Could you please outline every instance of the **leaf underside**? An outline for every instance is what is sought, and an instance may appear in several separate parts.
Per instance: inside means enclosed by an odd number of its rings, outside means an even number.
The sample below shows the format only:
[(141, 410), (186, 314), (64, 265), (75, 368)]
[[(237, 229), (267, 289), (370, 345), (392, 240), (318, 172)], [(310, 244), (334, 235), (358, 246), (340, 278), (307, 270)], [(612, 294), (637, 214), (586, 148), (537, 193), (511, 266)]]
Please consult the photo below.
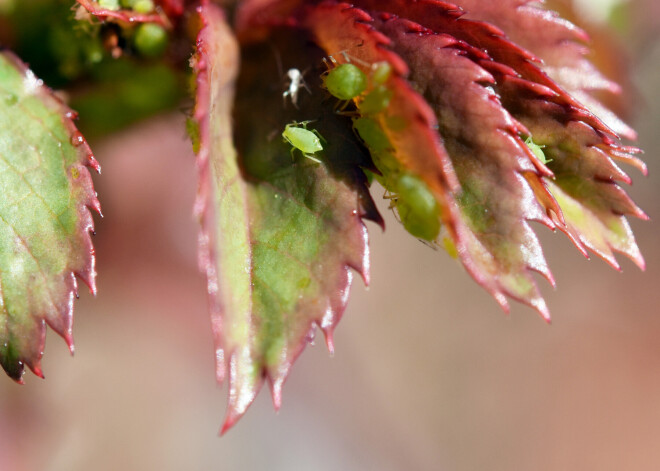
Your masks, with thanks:
[(40, 362), (44, 347), (46, 323), (62, 336), (73, 352), (72, 324), (73, 297), (77, 295), (77, 275), (95, 292), (94, 250), (89, 236), (94, 227), (90, 207), (100, 213), (100, 207), (94, 191), (88, 166), (98, 171), (99, 167), (85, 141), (72, 122), (73, 115), (13, 54), (0, 52), (0, 183), (3, 193), (0, 203), (0, 299), (0, 362), (8, 375), (21, 383), (25, 364), (37, 375), (42, 376)]
[[(356, 0), (350, 4), (331, 1), (278, 0), (246, 0), (239, 5), (236, 16), (237, 37), (244, 47), (235, 44), (221, 16), (212, 6), (203, 8), (205, 26), (197, 44), (198, 97), (196, 115), (201, 130), (199, 211), (202, 221), (202, 261), (208, 275), (218, 355), (218, 378), (229, 375), (230, 393), (226, 430), (245, 412), (265, 377), (271, 383), (275, 405), (279, 408), (282, 382), (316, 324), (322, 327), (331, 346), (331, 332), (343, 310), (352, 266), (366, 278), (366, 235), (360, 217), (378, 219), (365, 192), (361, 167), (371, 169), (397, 209), (399, 181), (414, 181), (438, 203), (432, 223), (443, 227), (433, 243), (445, 246), (506, 311), (509, 297), (533, 307), (548, 321), (551, 317), (532, 274), (537, 273), (555, 284), (530, 220), (566, 234), (586, 257), (590, 250), (618, 269), (615, 251), (624, 254), (643, 269), (645, 264), (625, 216), (646, 217), (619, 185), (632, 182), (617, 164), (626, 163), (647, 173), (634, 148), (621, 145), (619, 136), (635, 138), (634, 131), (591, 98), (591, 91), (619, 92), (618, 87), (603, 76), (586, 60), (585, 33), (534, 2), (525, 0), (443, 2), (435, 0)], [(332, 97), (320, 79), (342, 63), (352, 63), (366, 76), (366, 89), (346, 102)], [(280, 140), (285, 124), (305, 122), (324, 137), (324, 151), (309, 159)], [(298, 89), (299, 108), (281, 100), (289, 68), (304, 71), (308, 89)], [(376, 78), (377, 66), (387, 63), (392, 73)], [(236, 231), (232, 221), (238, 220), (242, 230)], [(368, 150), (371, 162), (360, 149)]]
[(461, 5), (466, 11), (466, 18), (496, 24), (511, 41), (544, 61), (539, 65), (552, 79), (583, 104), (617, 134), (629, 139), (636, 139), (636, 132), (591, 96), (588, 92), (603, 91), (620, 94), (620, 86), (603, 76), (586, 57), (589, 51), (585, 45), (589, 38), (585, 32), (571, 23), (561, 18), (558, 14), (526, 0), (510, 0), (494, 2), (483, 2), (479, 0), (462, 0)]
[[(376, 120), (392, 150), (384, 165), (381, 150), (369, 148), (384, 177), (410, 170), (425, 180), (440, 204), (443, 236), (471, 274), (508, 310), (507, 295), (534, 307), (548, 320), (550, 315), (530, 272), (537, 272), (555, 284), (529, 220), (565, 232), (584, 255), (588, 248), (618, 269), (613, 252), (622, 252), (642, 268), (645, 264), (624, 216), (629, 214), (646, 220), (646, 216), (628, 197), (617, 182), (630, 183), (630, 179), (615, 162), (629, 163), (645, 173), (647, 168), (634, 155), (638, 150), (620, 145), (616, 131), (629, 138), (635, 133), (621, 122), (604, 122), (577, 100), (595, 90), (618, 91), (618, 87), (600, 75), (585, 57), (584, 32), (530, 1), (506, 0), (490, 6), (474, 0), (452, 3), (430, 0), (356, 0), (352, 5), (328, 1), (311, 6), (302, 1), (255, 0), (246, 2), (239, 11), (239, 37), (252, 38), (250, 31), (261, 31), (275, 24), (296, 24), (312, 33), (315, 41), (330, 55), (367, 66), (389, 60), (396, 74), (386, 84), (393, 97), (387, 110), (369, 117)], [(549, 163), (539, 160), (524, 143), (530, 137), (545, 150)], [(571, 201), (566, 216), (559, 200), (566, 201)], [(547, 36), (533, 33), (547, 27)], [(359, 113), (361, 97), (355, 102)], [(406, 129), (396, 123), (407, 122)], [(588, 225), (585, 219), (599, 222)]]
[[(332, 350), (332, 333), (344, 310), (352, 278), (351, 267), (368, 282), (368, 251), (366, 230), (361, 218), (380, 219), (367, 192), (366, 178), (358, 166), (370, 166), (369, 160), (355, 143), (350, 123), (323, 105), (323, 95), (301, 91), (296, 107), (283, 104), (280, 67), (305, 69), (306, 64), (321, 63), (322, 51), (303, 44), (289, 31), (274, 31), (268, 44), (259, 42), (240, 54), (247, 59), (238, 71), (239, 51), (218, 9), (208, 5), (200, 11), (205, 26), (199, 35), (195, 68), (198, 74), (196, 116), (200, 132), (198, 164), (200, 171), (200, 193), (197, 207), (202, 221), (202, 265), (208, 276), (211, 310), (217, 349), (218, 379), (229, 378), (229, 404), (223, 432), (239, 419), (254, 398), (265, 378), (270, 382), (275, 407), (280, 406), (282, 385), (295, 359), (312, 338), (318, 325)], [(315, 157), (323, 163), (317, 163), (283, 141), (281, 134), (288, 123), (312, 120), (309, 126), (328, 139)], [(236, 94), (236, 106), (232, 113), (232, 98)], [(308, 85), (318, 87), (318, 77)]]

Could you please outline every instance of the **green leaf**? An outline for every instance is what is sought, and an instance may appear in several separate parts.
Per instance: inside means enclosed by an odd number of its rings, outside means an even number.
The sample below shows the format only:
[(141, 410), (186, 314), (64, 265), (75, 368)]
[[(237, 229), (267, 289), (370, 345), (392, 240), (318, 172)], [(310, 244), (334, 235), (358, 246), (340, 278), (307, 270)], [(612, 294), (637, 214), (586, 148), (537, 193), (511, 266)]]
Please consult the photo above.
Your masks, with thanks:
[(621, 269), (612, 251), (621, 253), (627, 256), (637, 264), (641, 269), (645, 269), (645, 263), (626, 218), (622, 215), (614, 213), (608, 206), (600, 203), (598, 199), (589, 197), (596, 191), (588, 185), (583, 186), (578, 179), (564, 179), (559, 178), (555, 181), (546, 179), (545, 184), (561, 208), (566, 225), (566, 231), (571, 239), (591, 250), (601, 257), (616, 269)]
[(74, 115), (14, 56), (6, 52), (0, 54), (0, 187), (4, 196), (0, 200), (0, 340), (0, 363), (11, 377), (20, 382), (25, 364), (37, 375), (42, 376), (40, 362), (43, 353), (46, 323), (62, 336), (73, 352), (72, 325), (73, 298), (77, 293), (76, 274), (95, 292), (94, 251), (90, 237), (94, 224), (88, 208), (101, 211), (87, 167), (100, 170), (83, 137), (76, 129), (71, 119)]
[(81, 129), (90, 140), (102, 135), (117, 131), (141, 119), (176, 108), (185, 93), (185, 81), (179, 72), (164, 64), (141, 64), (125, 59), (121, 59), (102, 63), (95, 69), (93, 78), (95, 82), (94, 86), (71, 90), (71, 106), (79, 112)]
[[(238, 75), (239, 50), (219, 9), (208, 5), (201, 10), (204, 27), (198, 38), (195, 66), (198, 75), (195, 117), (199, 124), (200, 198), (196, 207), (202, 220), (202, 265), (208, 276), (212, 319), (216, 341), (218, 379), (229, 377), (229, 405), (223, 432), (234, 424), (253, 400), (265, 378), (270, 382), (275, 408), (280, 406), (282, 385), (294, 361), (319, 327), (325, 333), (328, 346), (332, 351), (332, 335), (346, 305), (353, 268), (368, 281), (368, 246), (363, 217), (380, 221), (366, 188), (366, 178), (359, 166), (372, 167), (353, 135), (350, 120), (335, 114), (320, 87), (320, 73), (310, 73), (306, 79), (312, 92), (299, 90), (296, 109), (291, 102), (283, 103), (284, 71), (294, 67), (304, 71), (307, 64), (321, 64), (322, 52), (313, 46), (306, 46), (294, 32), (274, 32), (269, 42), (256, 44), (240, 54), (245, 60)], [(324, 138), (322, 151), (314, 153), (316, 163), (281, 138), (286, 124), (304, 122)], [(232, 104), (235, 93), (237, 103), (232, 115)]]

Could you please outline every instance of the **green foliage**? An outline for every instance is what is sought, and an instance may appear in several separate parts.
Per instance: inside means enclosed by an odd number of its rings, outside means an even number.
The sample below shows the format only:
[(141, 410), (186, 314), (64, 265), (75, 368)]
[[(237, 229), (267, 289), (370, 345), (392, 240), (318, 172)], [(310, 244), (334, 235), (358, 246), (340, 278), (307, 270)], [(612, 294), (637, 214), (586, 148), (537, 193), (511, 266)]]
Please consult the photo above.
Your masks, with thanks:
[(81, 277), (94, 289), (95, 270), (89, 233), (93, 228), (87, 206), (99, 209), (86, 165), (96, 166), (83, 138), (71, 124), (68, 110), (49, 94), (38, 79), (12, 56), (0, 53), (0, 186), (4, 195), (0, 202), (0, 269), (2, 302), (0, 306), (0, 363), (10, 376), (20, 381), (25, 364), (41, 376), (40, 361), (43, 350), (45, 321), (67, 340), (71, 348), (72, 296), (77, 291), (74, 273)]
[(24, 60), (30, 64), (31, 70), (49, 85), (58, 88), (64, 87), (72, 81), (84, 77), (101, 62), (106, 55), (103, 47), (100, 26), (87, 23), (76, 20), (69, 2), (57, 0), (24, 0), (16, 3), (14, 8), (7, 14), (9, 46)]
[(102, 63), (94, 72), (95, 86), (77, 91), (72, 95), (71, 105), (79, 112), (81, 128), (90, 138), (114, 132), (137, 121), (167, 110), (175, 109), (185, 94), (181, 73), (164, 64), (140, 64), (127, 59)]
[[(533, 307), (547, 320), (550, 315), (531, 272), (554, 282), (530, 220), (566, 233), (584, 255), (589, 249), (617, 268), (616, 251), (645, 266), (625, 216), (647, 217), (620, 188), (631, 179), (616, 164), (622, 162), (647, 172), (635, 149), (619, 145), (619, 136), (635, 138), (634, 131), (596, 101), (590, 92), (616, 91), (617, 86), (598, 73), (585, 57), (581, 31), (544, 10), (541, 2), (456, 0), (456, 5), (428, 0), (353, 0), (353, 6), (329, 0), (244, 0), (240, 2), (187, 2), (176, 0), (78, 0), (72, 10), (70, 2), (57, 0), (0, 0), (0, 41), (32, 65), (30, 71), (10, 54), (0, 54), (0, 287), (0, 364), (19, 381), (25, 364), (39, 375), (45, 322), (71, 342), (71, 317), (76, 273), (94, 289), (93, 249), (87, 232), (93, 227), (87, 207), (99, 208), (86, 166), (97, 167), (85, 140), (71, 122), (72, 114), (36, 77), (59, 89), (80, 114), (82, 128), (91, 137), (114, 131), (134, 121), (178, 106), (195, 109), (187, 124), (201, 177), (196, 212), (202, 224), (201, 259), (207, 277), (220, 377), (230, 377), (230, 401), (225, 427), (231, 426), (246, 410), (266, 378), (270, 382), (276, 408), (291, 366), (318, 326), (332, 349), (332, 333), (346, 305), (353, 268), (368, 282), (368, 247), (363, 218), (382, 223), (367, 188), (374, 179), (383, 186), (406, 231), (436, 247), (443, 246), (507, 310), (509, 297)], [(194, 104), (182, 102), (192, 46), (197, 48), (191, 64), (196, 85)], [(229, 5), (236, 31), (227, 22), (219, 4)]]

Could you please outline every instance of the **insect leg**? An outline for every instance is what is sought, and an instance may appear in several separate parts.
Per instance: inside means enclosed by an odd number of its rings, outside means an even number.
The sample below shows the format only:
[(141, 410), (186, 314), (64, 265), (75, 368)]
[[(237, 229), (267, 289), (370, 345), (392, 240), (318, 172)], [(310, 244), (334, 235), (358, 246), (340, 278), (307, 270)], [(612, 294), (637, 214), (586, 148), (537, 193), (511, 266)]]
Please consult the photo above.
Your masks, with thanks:
[(310, 154), (303, 153), (304, 156), (309, 159), (313, 161), (318, 164), (321, 164), (321, 160), (318, 159), (314, 157)]

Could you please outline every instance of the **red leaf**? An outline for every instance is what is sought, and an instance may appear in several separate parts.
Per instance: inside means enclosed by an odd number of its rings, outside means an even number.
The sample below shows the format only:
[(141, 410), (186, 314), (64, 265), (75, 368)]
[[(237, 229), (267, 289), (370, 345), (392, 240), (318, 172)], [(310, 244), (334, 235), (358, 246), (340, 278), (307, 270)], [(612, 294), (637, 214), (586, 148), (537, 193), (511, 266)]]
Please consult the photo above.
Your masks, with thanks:
[(146, 23), (155, 23), (167, 28), (171, 28), (171, 24), (166, 15), (157, 12), (151, 13), (139, 13), (129, 9), (113, 10), (101, 7), (96, 0), (77, 0), (78, 3), (90, 14), (102, 21), (115, 21), (127, 24)]
[[(545, 146), (544, 152), (552, 161), (549, 165), (557, 178), (555, 183), (578, 203), (584, 206), (583, 210), (593, 214), (603, 223), (597, 227), (590, 225), (588, 229), (567, 217), (566, 225), (560, 223), (556, 226), (569, 235), (583, 253), (587, 247), (606, 260), (609, 264), (618, 269), (618, 264), (611, 253), (610, 248), (623, 252), (639, 266), (644, 268), (644, 262), (630, 230), (625, 228), (618, 222), (616, 231), (625, 241), (620, 241), (608, 249), (606, 241), (615, 239), (602, 233), (623, 215), (629, 214), (647, 220), (645, 213), (634, 204), (626, 194), (615, 182), (619, 180), (630, 184), (630, 178), (615, 164), (616, 160), (632, 164), (645, 171), (645, 165), (632, 155), (638, 150), (619, 146), (609, 136), (595, 129), (580, 119), (581, 114), (548, 101), (552, 93), (526, 81), (511, 77), (502, 77), (498, 88), (506, 108), (529, 129), (537, 144)], [(570, 212), (575, 215), (575, 210)]]
[(480, 65), (490, 71), (499, 64), (506, 66), (526, 80), (540, 84), (554, 91), (556, 95), (552, 100), (560, 105), (572, 107), (576, 113), (580, 113), (582, 119), (596, 129), (605, 133), (612, 134), (611, 130), (542, 71), (537, 64), (539, 60), (535, 55), (509, 40), (495, 24), (462, 19), (464, 11), (457, 5), (435, 0), (418, 0), (411, 2), (403, 0), (357, 0), (355, 4), (368, 10), (385, 11), (416, 22), (438, 33), (450, 34), (487, 53), (493, 61), (483, 60)]
[(519, 136), (528, 131), (510, 116), (491, 87), (495, 82), (493, 77), (469, 58), (459, 41), (448, 35), (438, 35), (423, 29), (418, 24), (392, 18), (378, 28), (392, 40), (392, 48), (406, 60), (412, 70), (409, 79), (426, 98), (438, 117), (439, 132), (448, 151), (462, 187), (462, 192), (456, 196), (466, 225), (472, 233), (466, 236), (466, 246), (473, 257), (464, 259), (464, 263), (477, 264), (476, 270), (490, 274), (493, 295), (499, 299), (502, 292), (535, 307), (547, 318), (548, 312), (528, 270), (538, 271), (554, 284), (538, 240), (526, 221), (535, 220), (554, 227), (539, 204), (523, 175), (529, 173), (551, 174), (543, 164), (530, 159), (530, 150)]
[(590, 49), (584, 45), (590, 40), (585, 32), (557, 14), (529, 0), (507, 0), (488, 2), (477, 0), (460, 0), (460, 6), (466, 10), (465, 18), (496, 24), (507, 36), (513, 42), (528, 50), (544, 62), (539, 65), (549, 76), (590, 110), (618, 134), (629, 139), (636, 139), (636, 133), (614, 114), (589, 95), (590, 91), (603, 90), (613, 93), (620, 93), (620, 86), (603, 76), (586, 57)]

